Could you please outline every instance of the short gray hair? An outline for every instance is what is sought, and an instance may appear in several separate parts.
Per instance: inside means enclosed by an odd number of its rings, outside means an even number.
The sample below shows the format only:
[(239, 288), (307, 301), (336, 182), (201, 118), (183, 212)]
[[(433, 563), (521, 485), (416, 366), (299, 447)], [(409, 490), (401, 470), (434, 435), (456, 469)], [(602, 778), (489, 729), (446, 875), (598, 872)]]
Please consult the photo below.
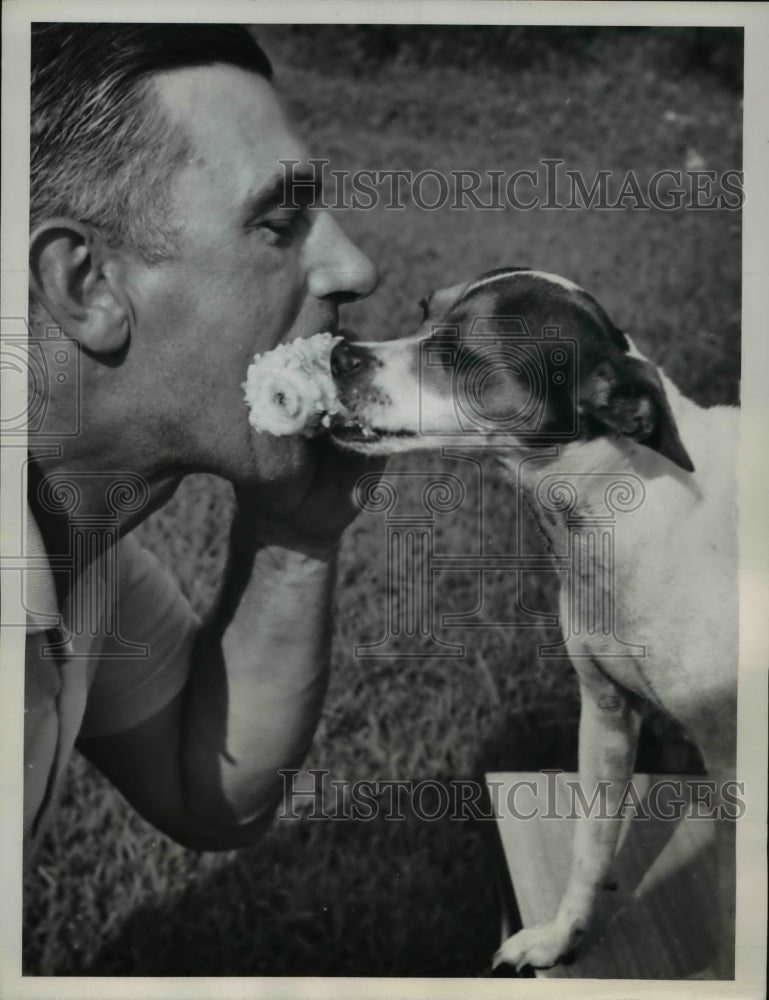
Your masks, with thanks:
[(154, 89), (154, 75), (171, 69), (228, 63), (272, 79), (270, 61), (247, 30), (241, 26), (165, 24), (35, 24), (32, 31), (31, 198), (30, 223), (32, 230), (47, 218), (64, 215), (96, 227), (110, 245), (128, 247), (152, 265), (174, 256), (176, 235), (169, 219), (170, 182), (177, 168), (189, 155), (189, 141), (182, 127), (171, 122)]

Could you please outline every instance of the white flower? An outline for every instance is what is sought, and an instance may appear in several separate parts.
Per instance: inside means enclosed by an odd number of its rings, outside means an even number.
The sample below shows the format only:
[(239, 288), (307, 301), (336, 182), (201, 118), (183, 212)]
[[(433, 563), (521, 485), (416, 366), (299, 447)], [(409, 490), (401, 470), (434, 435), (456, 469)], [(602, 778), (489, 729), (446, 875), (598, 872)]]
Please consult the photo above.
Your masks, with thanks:
[(330, 355), (334, 345), (342, 339), (327, 332), (305, 339), (279, 345), (274, 350), (256, 356), (249, 367), (244, 388), (246, 400), (250, 410), (249, 419), (255, 430), (271, 433), (276, 436), (303, 433), (309, 435), (330, 426), (332, 416), (343, 409), (337, 395), (330, 369)]
[(295, 434), (301, 431), (314, 411), (317, 400), (310, 383), (300, 372), (291, 370), (273, 371), (264, 369), (254, 372), (250, 369), (246, 384), (246, 397), (250, 410), (250, 421), (254, 429), (277, 435)]

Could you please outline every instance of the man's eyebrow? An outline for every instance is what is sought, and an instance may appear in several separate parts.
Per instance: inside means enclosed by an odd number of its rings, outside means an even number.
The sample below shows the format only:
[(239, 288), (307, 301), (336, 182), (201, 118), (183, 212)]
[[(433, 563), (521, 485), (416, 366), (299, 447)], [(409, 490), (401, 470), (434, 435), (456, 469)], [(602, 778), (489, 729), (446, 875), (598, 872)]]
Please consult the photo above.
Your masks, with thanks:
[(276, 176), (262, 189), (247, 199), (245, 209), (246, 223), (254, 221), (270, 209), (282, 207), (291, 209), (306, 208), (322, 203), (322, 178), (314, 171), (295, 171), (288, 175)]

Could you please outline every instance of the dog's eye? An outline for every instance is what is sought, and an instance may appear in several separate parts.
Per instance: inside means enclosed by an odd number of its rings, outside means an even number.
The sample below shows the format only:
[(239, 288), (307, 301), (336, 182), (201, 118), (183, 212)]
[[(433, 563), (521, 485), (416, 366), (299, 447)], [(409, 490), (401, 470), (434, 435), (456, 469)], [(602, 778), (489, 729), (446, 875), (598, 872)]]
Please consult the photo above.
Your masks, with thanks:
[(424, 322), (427, 318), (429, 314), (429, 297), (421, 299), (418, 303), (422, 311), (422, 321)]

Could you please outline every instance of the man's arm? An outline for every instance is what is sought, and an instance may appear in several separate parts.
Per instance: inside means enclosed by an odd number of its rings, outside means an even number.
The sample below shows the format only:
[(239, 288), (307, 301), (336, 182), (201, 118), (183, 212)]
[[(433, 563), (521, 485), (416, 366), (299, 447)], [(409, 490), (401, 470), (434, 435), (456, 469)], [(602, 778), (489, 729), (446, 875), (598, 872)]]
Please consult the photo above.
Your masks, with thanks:
[[(364, 466), (353, 460), (343, 462), (345, 504), (339, 494), (339, 472), (319, 486), (304, 504), (310, 514), (295, 512), (289, 522), (266, 525), (251, 522), (248, 497), (241, 494), (231, 533), (229, 565), (216, 613), (194, 638), (185, 687), (167, 706), (134, 729), (80, 741), (81, 750), (107, 775), (146, 819), (188, 847), (206, 850), (228, 849), (253, 843), (270, 822), (283, 790), (279, 769), (298, 766), (308, 750), (317, 724), (327, 684), (332, 623), (331, 600), (340, 522), (352, 519), (349, 494)], [(331, 494), (337, 494), (333, 515), (323, 516)]]

